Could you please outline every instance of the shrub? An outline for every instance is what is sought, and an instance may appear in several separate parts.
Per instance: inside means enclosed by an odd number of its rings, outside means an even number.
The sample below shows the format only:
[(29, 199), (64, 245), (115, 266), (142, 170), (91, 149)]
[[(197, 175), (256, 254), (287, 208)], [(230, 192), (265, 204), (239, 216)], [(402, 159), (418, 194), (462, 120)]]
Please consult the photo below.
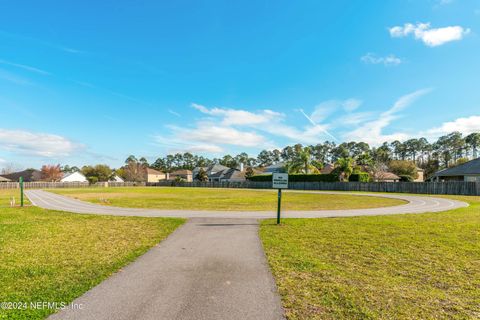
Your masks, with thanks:
[(289, 181), (294, 182), (334, 182), (338, 181), (338, 176), (333, 174), (291, 174), (293, 175), (289, 175)]
[(249, 181), (260, 182), (272, 181), (272, 175), (268, 174), (261, 174), (259, 175), (254, 175), (250, 177), (246, 177)]
[(417, 178), (418, 176), (417, 168), (414, 162), (410, 161), (402, 160), (393, 160), (389, 163), (389, 167), (391, 171), (392, 172), (400, 177), (403, 176), (410, 176), (413, 180)]
[(364, 172), (358, 172), (360, 173), (355, 173), (351, 175), (350, 174), (349, 181), (352, 182), (369, 182), (370, 180), (370, 176), (368, 173)]
[[(338, 176), (334, 174), (289, 174), (289, 182), (334, 182), (338, 181)], [(272, 181), (272, 174), (263, 174), (261, 175), (255, 175), (247, 179), (256, 182), (261, 182)]]
[(407, 175), (399, 175), (401, 183), (402, 182), (413, 182), (414, 180), (411, 176)]

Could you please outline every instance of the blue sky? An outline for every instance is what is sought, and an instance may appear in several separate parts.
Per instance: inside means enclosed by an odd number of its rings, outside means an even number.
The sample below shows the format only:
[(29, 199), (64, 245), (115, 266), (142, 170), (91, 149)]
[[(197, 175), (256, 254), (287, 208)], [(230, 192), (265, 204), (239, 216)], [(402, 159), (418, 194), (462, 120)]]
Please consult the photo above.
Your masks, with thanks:
[(480, 1), (445, 0), (387, 1), (38, 1), (0, 1), (0, 166), (13, 163), (21, 167), (37, 167), (48, 162), (75, 165), (105, 163), (119, 167), (130, 153), (152, 159), (171, 152), (189, 151), (213, 157), (245, 151), (255, 156), (262, 149), (280, 148), (293, 143), (313, 144), (327, 140), (338, 142), (360, 139), (374, 145), (387, 141), (422, 136), (432, 139), (454, 130), (465, 132), (480, 131), (480, 37)]

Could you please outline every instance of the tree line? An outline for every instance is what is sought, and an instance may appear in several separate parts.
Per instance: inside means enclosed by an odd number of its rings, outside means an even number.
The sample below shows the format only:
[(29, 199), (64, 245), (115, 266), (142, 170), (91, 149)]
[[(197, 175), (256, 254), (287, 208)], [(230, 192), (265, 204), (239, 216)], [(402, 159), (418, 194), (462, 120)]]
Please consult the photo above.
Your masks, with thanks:
[(480, 133), (474, 133), (464, 136), (459, 132), (453, 132), (439, 138), (434, 142), (430, 143), (426, 138), (416, 138), (407, 140), (403, 142), (397, 140), (390, 143), (386, 142), (375, 148), (364, 142), (345, 142), (338, 144), (329, 140), (315, 145), (305, 146), (298, 144), (281, 149), (263, 150), (255, 157), (251, 157), (244, 152), (234, 156), (227, 154), (220, 158), (210, 159), (192, 154), (188, 152), (172, 154), (157, 159), (152, 164), (148, 164), (144, 158), (146, 164), (153, 168), (166, 172), (181, 169), (187, 169), (191, 170), (196, 167), (203, 167), (216, 163), (233, 168), (237, 167), (242, 163), (248, 167), (266, 167), (284, 161), (292, 172), (314, 172), (322, 169), (324, 165), (337, 162), (341, 159), (352, 159), (355, 165), (375, 167), (387, 167), (393, 161), (410, 161), (424, 170), (428, 176), (441, 169), (457, 165), (473, 158), (477, 158), (480, 145)]
[[(86, 166), (81, 168), (66, 166), (57, 169), (65, 173), (80, 171), (92, 182), (109, 180), (116, 174), (128, 181), (144, 181), (144, 169), (148, 167), (165, 172), (170, 172), (181, 169), (192, 170), (197, 167), (206, 167), (213, 164), (219, 164), (232, 168), (237, 168), (242, 164), (248, 169), (249, 175), (253, 174), (251, 168), (263, 168), (283, 161), (289, 173), (318, 173), (326, 164), (334, 164), (341, 175), (346, 176), (355, 171), (384, 171), (388, 170), (401, 173), (409, 172), (413, 176), (416, 167), (424, 169), (427, 177), (439, 170), (457, 165), (477, 157), (480, 146), (480, 133), (474, 133), (464, 136), (459, 132), (453, 132), (439, 138), (431, 143), (425, 138), (418, 138), (402, 141), (385, 142), (377, 147), (372, 147), (367, 143), (354, 141), (337, 144), (331, 141), (306, 146), (299, 144), (284, 147), (283, 149), (263, 150), (255, 158), (244, 152), (236, 155), (227, 154), (220, 158), (209, 158), (193, 154), (189, 152), (171, 154), (158, 158), (150, 164), (145, 157), (136, 158), (133, 154), (127, 158), (123, 166), (115, 170), (106, 165)], [(49, 177), (58, 177), (55, 169), (45, 167), (42, 171)]]

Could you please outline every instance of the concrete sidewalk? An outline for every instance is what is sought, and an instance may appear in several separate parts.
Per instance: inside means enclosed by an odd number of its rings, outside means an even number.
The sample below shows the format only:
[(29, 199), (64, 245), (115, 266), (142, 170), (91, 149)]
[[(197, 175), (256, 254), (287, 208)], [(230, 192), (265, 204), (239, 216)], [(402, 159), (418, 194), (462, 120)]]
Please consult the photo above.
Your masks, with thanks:
[(74, 301), (84, 306), (82, 310), (65, 310), (50, 317), (52, 319), (75, 319), (118, 320), (147, 319), (156, 320), (165, 319), (192, 320), (267, 319), (283, 319), (283, 312), (275, 284), (267, 264), (258, 234), (258, 222), (254, 219), (193, 218), (173, 233), (170, 237), (129, 265)]

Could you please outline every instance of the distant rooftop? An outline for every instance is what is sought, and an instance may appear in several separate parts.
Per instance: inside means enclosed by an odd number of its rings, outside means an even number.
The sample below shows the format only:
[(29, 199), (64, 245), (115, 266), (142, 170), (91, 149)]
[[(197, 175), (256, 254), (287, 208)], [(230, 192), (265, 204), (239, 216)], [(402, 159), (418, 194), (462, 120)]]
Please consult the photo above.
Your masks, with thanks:
[(440, 176), (452, 176), (475, 175), (479, 175), (480, 173), (480, 158), (479, 158), (472, 160), (460, 165), (442, 170), (439, 171), (434, 174), (435, 177)]

